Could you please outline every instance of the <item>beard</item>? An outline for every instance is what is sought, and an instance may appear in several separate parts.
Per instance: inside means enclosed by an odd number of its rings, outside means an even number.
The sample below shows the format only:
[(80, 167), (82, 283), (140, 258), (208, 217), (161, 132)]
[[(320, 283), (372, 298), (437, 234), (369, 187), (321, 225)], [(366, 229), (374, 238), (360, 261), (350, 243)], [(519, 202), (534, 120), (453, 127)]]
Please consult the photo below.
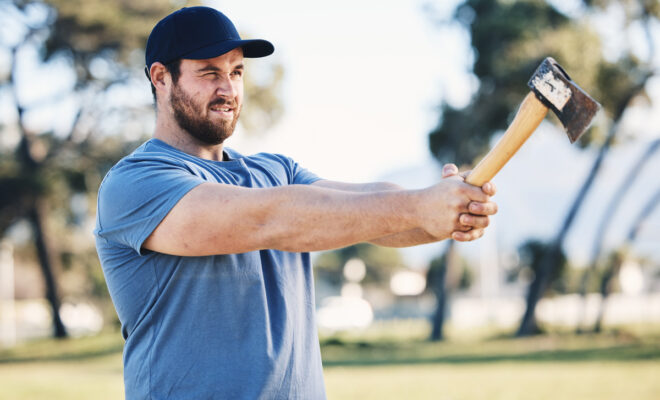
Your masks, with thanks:
[(213, 122), (208, 118), (204, 118), (204, 109), (203, 105), (196, 103), (193, 98), (186, 93), (178, 84), (175, 84), (170, 95), (170, 103), (173, 109), (174, 117), (180, 128), (187, 132), (190, 136), (202, 143), (209, 145), (217, 145), (222, 143), (233, 134), (240, 113), (240, 109), (235, 101), (231, 101), (220, 98), (212, 102), (207, 106), (211, 107), (217, 105), (227, 105), (234, 110), (234, 118), (231, 120), (222, 120), (219, 122)]

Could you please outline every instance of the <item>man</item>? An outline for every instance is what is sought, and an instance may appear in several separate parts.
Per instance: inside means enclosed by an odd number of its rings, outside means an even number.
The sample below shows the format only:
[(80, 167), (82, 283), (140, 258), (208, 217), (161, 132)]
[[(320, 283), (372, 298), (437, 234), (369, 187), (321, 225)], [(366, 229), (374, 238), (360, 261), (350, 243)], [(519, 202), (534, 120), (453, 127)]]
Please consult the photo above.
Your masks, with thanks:
[(322, 180), (285, 156), (265, 153), (247, 157), (223, 145), (232, 134), (243, 104), (244, 57), (265, 57), (274, 51), (272, 44), (264, 40), (241, 40), (230, 20), (212, 8), (196, 7), (182, 9), (161, 20), (151, 32), (146, 49), (146, 69), (156, 101), (157, 119), (154, 137), (110, 169), (99, 190), (96, 230), (97, 247), (107, 284), (122, 325), (124, 340), (124, 374), (126, 399), (325, 399), (320, 353), (316, 330), (312, 272), (309, 251), (332, 249), (364, 241), (391, 246), (406, 246), (452, 238), (465, 241), (480, 237), (496, 207), (488, 197), (495, 193), (491, 183), (479, 188), (465, 184), (453, 165), (447, 166), (447, 178), (424, 190), (407, 191), (387, 183), (351, 184)]

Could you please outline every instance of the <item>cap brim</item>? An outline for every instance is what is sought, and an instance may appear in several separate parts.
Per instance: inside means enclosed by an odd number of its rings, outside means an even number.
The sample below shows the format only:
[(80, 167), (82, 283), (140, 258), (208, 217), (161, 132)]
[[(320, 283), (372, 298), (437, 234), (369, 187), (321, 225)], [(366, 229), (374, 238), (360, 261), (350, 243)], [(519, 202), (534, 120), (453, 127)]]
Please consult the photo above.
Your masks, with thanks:
[(193, 51), (183, 55), (179, 58), (188, 59), (204, 59), (217, 57), (239, 47), (243, 48), (243, 56), (247, 58), (258, 58), (268, 56), (274, 52), (274, 46), (268, 41), (261, 39), (251, 39), (249, 40), (229, 40), (216, 43)]

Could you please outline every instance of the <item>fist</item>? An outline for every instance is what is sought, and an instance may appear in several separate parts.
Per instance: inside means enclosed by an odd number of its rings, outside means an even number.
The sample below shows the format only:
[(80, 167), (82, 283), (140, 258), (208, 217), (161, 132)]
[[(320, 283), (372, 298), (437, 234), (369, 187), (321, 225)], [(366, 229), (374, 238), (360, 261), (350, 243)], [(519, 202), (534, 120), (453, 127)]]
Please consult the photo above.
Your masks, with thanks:
[[(458, 227), (451, 234), (451, 238), (458, 241), (471, 241), (480, 238), (484, 233), (485, 228), (490, 224), (490, 216), (497, 212), (497, 205), (488, 198), (495, 195), (496, 191), (495, 185), (491, 182), (487, 182), (481, 188), (482, 192), (489, 197), (484, 201), (481, 199), (470, 201), (467, 206), (467, 212), (462, 212), (457, 215)], [(452, 164), (444, 164), (442, 171), (442, 175), (443, 179), (454, 178), (458, 177), (464, 181), (470, 171), (460, 173), (456, 165)]]

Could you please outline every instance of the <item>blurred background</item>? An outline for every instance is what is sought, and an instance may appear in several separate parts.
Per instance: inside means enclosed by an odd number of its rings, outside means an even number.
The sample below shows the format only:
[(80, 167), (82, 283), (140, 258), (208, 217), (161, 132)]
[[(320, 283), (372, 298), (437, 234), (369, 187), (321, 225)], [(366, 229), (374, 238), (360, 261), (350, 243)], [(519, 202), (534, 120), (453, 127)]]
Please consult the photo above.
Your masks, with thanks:
[(482, 240), (470, 243), (445, 242), (405, 249), (392, 249), (363, 244), (314, 255), (318, 320), (329, 399), (451, 399), (660, 398), (660, 105), (660, 3), (656, 0), (448, 0), (306, 2), (125, 0), (111, 2), (95, 0), (0, 1), (0, 399), (111, 399), (123, 397), (120, 325), (107, 291), (93, 242), (96, 190), (111, 165), (150, 137), (155, 123), (151, 94), (144, 73), (144, 47), (151, 28), (161, 18), (182, 6), (202, 4), (218, 8), (232, 19), (244, 37), (268, 38), (277, 48), (273, 57), (246, 61), (246, 102), (238, 129), (226, 145), (246, 154), (262, 151), (284, 153), (324, 178), (352, 182), (391, 181), (408, 188), (421, 188), (440, 180), (440, 166), (450, 161), (468, 170), (498, 141), (528, 90), (527, 81), (544, 57), (553, 56), (581, 87), (604, 106), (590, 130), (572, 146), (553, 115), (549, 117), (496, 178), (498, 212)]

